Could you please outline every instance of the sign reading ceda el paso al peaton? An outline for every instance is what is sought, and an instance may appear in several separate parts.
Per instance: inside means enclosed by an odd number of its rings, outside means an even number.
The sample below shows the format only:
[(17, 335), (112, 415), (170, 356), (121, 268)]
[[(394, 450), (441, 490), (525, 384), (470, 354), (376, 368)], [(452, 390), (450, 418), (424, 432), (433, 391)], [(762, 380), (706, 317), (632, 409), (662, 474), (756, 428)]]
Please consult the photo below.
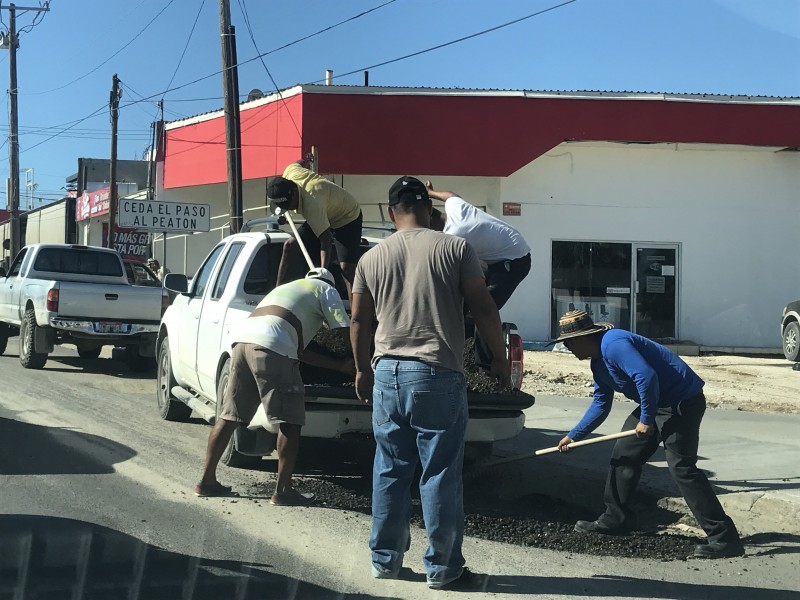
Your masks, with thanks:
[(194, 232), (210, 230), (210, 205), (178, 202), (168, 202), (123, 199), (119, 200), (118, 220), (119, 226), (151, 231), (166, 232)]

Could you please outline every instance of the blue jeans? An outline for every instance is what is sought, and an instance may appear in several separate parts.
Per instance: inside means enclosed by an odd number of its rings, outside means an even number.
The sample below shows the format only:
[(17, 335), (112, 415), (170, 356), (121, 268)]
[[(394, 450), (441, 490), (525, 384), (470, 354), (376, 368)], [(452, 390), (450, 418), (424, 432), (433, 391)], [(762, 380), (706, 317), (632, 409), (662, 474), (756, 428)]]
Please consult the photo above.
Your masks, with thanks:
[(428, 365), (420, 361), (381, 358), (376, 366), (373, 394), (373, 430), (377, 446), (374, 462), (372, 508), (373, 521), (370, 542), (372, 553), (373, 574), (396, 576), (402, 566), (404, 554), (410, 547), (411, 488), (417, 464), (421, 461), (420, 496), (429, 543), (424, 559), (428, 582), (447, 582), (460, 576), (465, 562), (462, 553), (464, 520), (462, 475), (464, 440), (468, 416), (465, 379), (462, 373)]

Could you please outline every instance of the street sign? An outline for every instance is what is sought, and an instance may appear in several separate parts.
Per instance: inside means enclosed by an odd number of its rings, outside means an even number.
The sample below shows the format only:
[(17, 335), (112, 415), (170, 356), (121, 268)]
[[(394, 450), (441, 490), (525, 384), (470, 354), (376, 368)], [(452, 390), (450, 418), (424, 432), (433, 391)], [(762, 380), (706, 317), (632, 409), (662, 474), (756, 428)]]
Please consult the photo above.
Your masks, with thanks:
[(150, 201), (127, 199), (119, 199), (118, 222), (120, 227), (136, 228), (142, 230), (162, 232), (206, 232), (210, 230), (210, 205), (179, 202)]

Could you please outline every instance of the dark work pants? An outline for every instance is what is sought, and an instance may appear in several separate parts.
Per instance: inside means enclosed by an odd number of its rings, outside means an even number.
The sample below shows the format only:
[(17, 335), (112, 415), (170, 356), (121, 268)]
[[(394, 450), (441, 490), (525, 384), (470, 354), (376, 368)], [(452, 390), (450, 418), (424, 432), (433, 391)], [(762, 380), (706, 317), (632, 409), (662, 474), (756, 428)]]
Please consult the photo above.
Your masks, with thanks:
[(514, 260), (498, 262), (488, 266), (486, 274), (486, 281), (487, 287), (499, 310), (503, 307), (519, 284), (523, 281), (528, 274), (531, 268), (531, 256), (530, 253), (525, 256)]
[[(699, 525), (706, 533), (710, 542), (727, 542), (739, 540), (738, 533), (733, 522), (724, 511), (705, 474), (696, 466), (699, 440), (699, 429), (706, 407), (705, 397), (701, 393), (675, 406), (659, 409), (655, 421), (656, 434), (648, 438), (628, 437), (619, 439), (614, 446), (605, 489), (606, 512), (599, 518), (602, 523), (612, 527), (631, 523), (633, 515), (630, 505), (641, 475), (642, 467), (655, 452), (660, 442), (664, 444), (668, 468)], [(625, 421), (623, 430), (634, 429), (639, 421), (641, 408), (637, 408)]]

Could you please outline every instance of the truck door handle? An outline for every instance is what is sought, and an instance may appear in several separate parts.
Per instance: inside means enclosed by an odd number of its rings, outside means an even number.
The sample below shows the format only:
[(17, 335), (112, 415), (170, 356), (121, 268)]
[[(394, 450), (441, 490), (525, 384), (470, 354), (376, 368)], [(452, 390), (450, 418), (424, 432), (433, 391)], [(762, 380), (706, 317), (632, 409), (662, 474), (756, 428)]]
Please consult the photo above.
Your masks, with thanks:
[(106, 293), (105, 296), (106, 300), (112, 301), (116, 301), (118, 298), (118, 294)]

